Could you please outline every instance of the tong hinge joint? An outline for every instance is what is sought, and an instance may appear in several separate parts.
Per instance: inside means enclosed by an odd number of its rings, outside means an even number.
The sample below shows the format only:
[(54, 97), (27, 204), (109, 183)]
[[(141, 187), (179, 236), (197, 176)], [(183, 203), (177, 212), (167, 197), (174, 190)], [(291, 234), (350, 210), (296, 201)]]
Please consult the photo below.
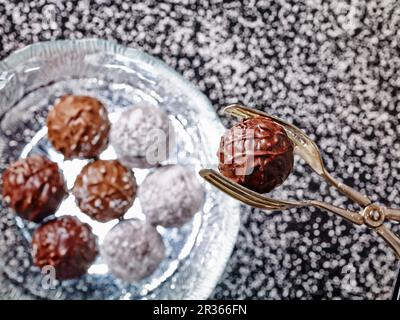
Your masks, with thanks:
[(370, 227), (372, 228), (376, 228), (383, 224), (386, 218), (384, 208), (378, 205), (378, 204), (373, 203), (367, 206), (366, 206), (362, 212), (362, 215), (364, 219), (365, 224)]

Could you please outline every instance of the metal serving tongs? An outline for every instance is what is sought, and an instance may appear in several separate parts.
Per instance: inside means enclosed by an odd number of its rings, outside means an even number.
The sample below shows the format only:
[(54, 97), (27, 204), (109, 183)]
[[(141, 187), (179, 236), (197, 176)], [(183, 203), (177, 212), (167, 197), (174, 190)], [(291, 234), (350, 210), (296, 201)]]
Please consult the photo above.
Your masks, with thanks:
[(266, 117), (281, 125), (285, 130), (295, 147), (294, 152), (304, 159), (316, 173), (322, 177), (329, 183), (355, 202), (363, 209), (359, 212), (353, 212), (331, 204), (316, 200), (306, 200), (302, 201), (284, 200), (273, 199), (260, 194), (238, 184), (225, 177), (216, 171), (211, 169), (203, 169), (199, 173), (204, 179), (222, 191), (234, 198), (244, 203), (253, 207), (270, 210), (283, 210), (291, 208), (308, 207), (316, 207), (334, 213), (351, 222), (357, 225), (365, 225), (374, 230), (386, 241), (395, 252), (398, 258), (400, 258), (400, 237), (386, 227), (383, 223), (387, 220), (391, 220), (400, 221), (400, 209), (387, 208), (371, 202), (369, 198), (352, 188), (334, 179), (327, 171), (324, 166), (319, 149), (315, 143), (303, 132), (299, 128), (280, 119), (260, 111), (237, 104), (233, 104), (225, 107), (224, 112), (239, 118)]

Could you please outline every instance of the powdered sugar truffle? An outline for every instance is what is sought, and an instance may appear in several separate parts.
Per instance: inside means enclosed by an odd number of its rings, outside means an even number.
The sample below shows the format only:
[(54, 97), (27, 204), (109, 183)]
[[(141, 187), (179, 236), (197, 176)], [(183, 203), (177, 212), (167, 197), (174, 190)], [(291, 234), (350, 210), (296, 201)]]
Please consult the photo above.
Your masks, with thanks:
[(157, 107), (141, 104), (123, 111), (114, 125), (112, 126), (110, 138), (112, 144), (118, 157), (123, 164), (129, 167), (146, 168), (154, 166), (167, 158), (169, 143), (172, 141), (170, 135), (170, 123), (167, 114)]
[(158, 232), (155, 227), (143, 221), (132, 219), (119, 222), (106, 236), (101, 248), (101, 252), (112, 274), (121, 279), (128, 282), (136, 281), (144, 278), (152, 274), (158, 267), (165, 257), (165, 247), (161, 236)]
[(161, 225), (165, 227), (179, 227), (190, 220), (193, 216), (201, 207), (204, 201), (204, 191), (194, 172), (187, 168), (180, 165), (169, 165), (163, 167), (157, 168), (152, 174), (148, 175), (140, 187), (138, 195), (142, 209), (146, 216), (149, 222), (155, 225)]

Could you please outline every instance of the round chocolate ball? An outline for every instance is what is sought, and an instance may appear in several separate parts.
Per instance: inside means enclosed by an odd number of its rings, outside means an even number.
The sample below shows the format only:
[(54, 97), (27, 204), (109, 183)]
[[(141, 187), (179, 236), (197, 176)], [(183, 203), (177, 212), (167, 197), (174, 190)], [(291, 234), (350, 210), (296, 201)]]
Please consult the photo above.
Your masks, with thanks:
[(110, 136), (111, 144), (121, 162), (131, 168), (148, 168), (156, 165), (167, 158), (169, 151), (169, 145), (172, 141), (169, 130), (169, 118), (161, 109), (151, 106), (143, 105), (139, 105), (132, 108), (127, 109), (122, 112), (118, 120), (112, 127)]
[(219, 170), (223, 175), (244, 186), (254, 191), (261, 193), (266, 193), (281, 185), (292, 171), (294, 159), (293, 152), (294, 146), (282, 126), (264, 117), (257, 117), (244, 120), (235, 125), (225, 133), (221, 139), (218, 153), (219, 157)]
[(116, 160), (96, 160), (84, 166), (77, 178), (73, 188), (73, 193), (77, 204), (82, 211), (93, 219), (101, 222), (105, 222), (122, 217), (125, 213), (132, 205), (136, 196), (137, 186), (133, 172), (128, 169)]
[(178, 165), (170, 165), (158, 168), (146, 178), (139, 188), (139, 194), (138, 194), (142, 209), (148, 221), (154, 225), (160, 225), (166, 227), (179, 227), (190, 220), (201, 207), (204, 201), (204, 191), (195, 173), (191, 170), (185, 167)]
[(48, 266), (54, 267), (56, 278), (61, 280), (77, 278), (85, 274), (90, 266), (96, 258), (98, 253), (97, 241), (96, 237), (92, 232), (90, 226), (79, 221), (76, 217), (68, 216), (64, 216), (59, 218), (49, 221), (40, 226), (34, 233), (32, 241), (34, 263), (41, 268)]
[(63, 154), (65, 159), (80, 158), (91, 158), (96, 157), (107, 147), (110, 128), (110, 124), (107, 111), (103, 104), (98, 100), (94, 98), (86, 96), (82, 96), (64, 95), (49, 113), (47, 119), (48, 133), (48, 137), (54, 148)]
[(101, 250), (103, 256), (109, 268), (110, 272), (119, 278), (125, 281), (130, 282), (136, 281), (144, 278), (152, 274), (159, 266), (165, 256), (165, 247), (161, 236), (158, 232), (155, 227), (139, 220), (133, 219), (119, 222), (114, 228), (109, 231), (104, 240)]
[(2, 194), (4, 202), (8, 205), (20, 216), (25, 219), (35, 222), (39, 222), (56, 211), (66, 195), (66, 188), (64, 178), (62, 174), (59, 170), (58, 165), (47, 158), (39, 155), (33, 155), (12, 163), (3, 171), (2, 178)]

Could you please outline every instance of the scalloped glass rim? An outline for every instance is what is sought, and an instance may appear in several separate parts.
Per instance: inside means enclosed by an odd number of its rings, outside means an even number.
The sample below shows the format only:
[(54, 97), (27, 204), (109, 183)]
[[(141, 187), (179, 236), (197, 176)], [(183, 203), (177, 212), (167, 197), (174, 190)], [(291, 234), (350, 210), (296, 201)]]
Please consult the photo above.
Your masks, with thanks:
[[(84, 49), (88, 52), (97, 52), (101, 51), (118, 55), (135, 60), (142, 60), (160, 70), (177, 84), (179, 84), (181, 90), (195, 99), (195, 103), (199, 105), (199, 112), (198, 117), (203, 121), (199, 121), (198, 126), (204, 126), (209, 130), (210, 126), (215, 128), (215, 133), (218, 137), (223, 132), (224, 128), (220, 122), (211, 122), (211, 120), (217, 118), (217, 116), (211, 105), (210, 101), (191, 83), (185, 79), (178, 73), (162, 61), (139, 50), (122, 46), (112, 41), (97, 39), (84, 39), (82, 40), (62, 40), (43, 42), (39, 42), (25, 47), (16, 51), (0, 62), (0, 95), (2, 90), (13, 77), (9, 75), (23, 62), (25, 63), (30, 60), (39, 57), (44, 58), (50, 55), (68, 51), (80, 50)], [(229, 216), (228, 223), (224, 232), (223, 246), (219, 245), (218, 243), (214, 244), (214, 250), (218, 250), (218, 259), (209, 259), (202, 270), (201, 281), (195, 289), (184, 297), (184, 299), (207, 299), (213, 290), (219, 279), (232, 252), (236, 239), (239, 228), (240, 218), (240, 205), (228, 199), (229, 203), (229, 210), (224, 214)], [(206, 140), (204, 144), (210, 147), (216, 147), (216, 142), (209, 138), (211, 134), (201, 137)], [(215, 165), (215, 159), (207, 159), (211, 166)], [(0, 117), (6, 111), (0, 110)]]

